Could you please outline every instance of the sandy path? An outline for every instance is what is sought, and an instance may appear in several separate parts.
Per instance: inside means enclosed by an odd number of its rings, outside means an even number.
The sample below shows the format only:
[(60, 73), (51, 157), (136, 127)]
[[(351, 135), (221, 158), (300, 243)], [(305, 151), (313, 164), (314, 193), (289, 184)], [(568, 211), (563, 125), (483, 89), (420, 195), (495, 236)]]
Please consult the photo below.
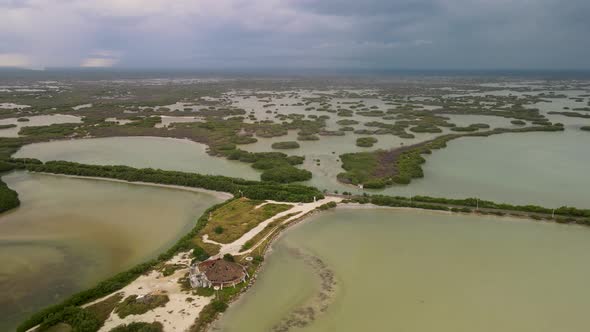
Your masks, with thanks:
[[(278, 202), (270, 200), (266, 201), (269, 203), (286, 204), (293, 205), (293, 208), (282, 212), (262, 222), (235, 241), (231, 243), (222, 245), (220, 251), (216, 257), (223, 257), (223, 255), (228, 254), (237, 255), (245, 243), (255, 237), (259, 233), (266, 228), (266, 226), (274, 221), (290, 214), (296, 214), (283, 221), (286, 223), (299, 218), (304, 215), (322, 205), (331, 202), (339, 203), (343, 199), (339, 197), (330, 196), (312, 203), (292, 203)], [(242, 253), (248, 253), (255, 248), (252, 248)]]
[[(170, 299), (165, 306), (156, 308), (141, 315), (130, 315), (122, 319), (113, 311), (99, 332), (106, 332), (121, 324), (127, 324), (133, 322), (145, 322), (150, 323), (156, 321), (162, 323), (165, 331), (184, 331), (188, 330), (198, 316), (203, 307), (209, 303), (213, 298), (194, 295), (189, 291), (185, 291), (181, 290), (181, 286), (178, 282), (178, 279), (184, 276), (189, 270), (191, 255), (185, 252), (177, 255), (167, 262), (169, 264), (177, 264), (186, 265), (186, 268), (182, 268), (176, 271), (172, 275), (165, 277), (158, 271), (153, 271), (146, 275), (141, 276), (137, 279), (116, 293), (124, 293), (124, 298), (131, 295), (146, 295), (152, 293), (166, 293)], [(102, 301), (110, 295), (86, 305)]]
[[(168, 295), (169, 300), (164, 307), (155, 308), (141, 315), (130, 315), (121, 319), (116, 313), (112, 312), (98, 332), (107, 332), (120, 325), (135, 322), (145, 322), (149, 323), (157, 321), (162, 323), (164, 331), (187, 331), (193, 324), (203, 308), (212, 301), (213, 297), (194, 296), (191, 291), (183, 291), (178, 281), (188, 273), (192, 255), (188, 252), (181, 252), (165, 263), (184, 266), (176, 270), (172, 275), (164, 276), (160, 271), (153, 271), (138, 278), (120, 290), (85, 305), (83, 307), (102, 301), (116, 293), (123, 293), (123, 298), (133, 295), (142, 296), (155, 293)], [(299, 218), (314, 210), (321, 205), (331, 202), (340, 203), (344, 198), (333, 196), (329, 196), (323, 199), (310, 203), (292, 203), (269, 200), (259, 206), (271, 203), (292, 205), (291, 209), (282, 212), (262, 222), (234, 242), (227, 244), (222, 244), (217, 258), (229, 253), (234, 255), (238, 254), (244, 244), (265, 229), (267, 225), (278, 219), (291, 214), (295, 214), (284, 221), (286, 223)], [(234, 197), (230, 194), (187, 187), (140, 182), (130, 182), (122, 180), (94, 177), (90, 177), (41, 173), (49, 175), (73, 178), (87, 179), (162, 187), (199, 192), (211, 193), (220, 198), (226, 198)], [(205, 238), (205, 242), (215, 242)], [(253, 248), (244, 252), (249, 253)]]
[(206, 234), (202, 236), (202, 239), (204, 243), (215, 244), (213, 245), (223, 246), (223, 244), (215, 241), (211, 240), (208, 239), (209, 235), (207, 234)]

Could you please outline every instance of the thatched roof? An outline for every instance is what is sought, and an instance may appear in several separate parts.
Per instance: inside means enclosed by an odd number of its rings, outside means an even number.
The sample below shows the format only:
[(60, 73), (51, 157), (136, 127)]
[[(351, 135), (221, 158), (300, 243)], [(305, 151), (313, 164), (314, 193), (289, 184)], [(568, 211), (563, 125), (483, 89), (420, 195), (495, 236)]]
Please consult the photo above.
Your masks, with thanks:
[(242, 265), (232, 262), (227, 261), (222, 259), (212, 260), (203, 262), (198, 264), (198, 267), (201, 272), (205, 274), (207, 278), (211, 283), (216, 284), (228, 283), (240, 281), (247, 275)]

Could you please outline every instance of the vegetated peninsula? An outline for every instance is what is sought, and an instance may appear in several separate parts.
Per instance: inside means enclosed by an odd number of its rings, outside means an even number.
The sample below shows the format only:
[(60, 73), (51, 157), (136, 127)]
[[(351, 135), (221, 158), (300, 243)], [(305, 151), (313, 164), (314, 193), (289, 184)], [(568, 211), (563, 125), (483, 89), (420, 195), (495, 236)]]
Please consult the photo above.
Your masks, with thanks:
[[(461, 200), (417, 196), (413, 198), (384, 196), (323, 196), (317, 189), (293, 185), (269, 184), (223, 177), (117, 166), (101, 166), (62, 162), (34, 162), (15, 159), (12, 163), (29, 171), (169, 184), (178, 184), (230, 192), (239, 196), (210, 208), (199, 219), (194, 229), (169, 250), (155, 259), (140, 265), (101, 283), (95, 287), (75, 295), (58, 305), (50, 307), (34, 315), (20, 326), (18, 331), (25, 331), (38, 325), (42, 331), (59, 326), (96, 331), (103, 326), (115, 331), (126, 331), (125, 317), (132, 316), (151, 320), (132, 324), (146, 328), (150, 325), (157, 331), (179, 326), (192, 331), (202, 331), (252, 282), (269, 245), (280, 231), (311, 213), (336, 207), (337, 203), (369, 203), (380, 206), (417, 208), (462, 213), (490, 214), (501, 216), (508, 214), (539, 220), (554, 220), (558, 222), (590, 225), (590, 211), (566, 207), (552, 209), (535, 206), (517, 206), (486, 201), (473, 198)], [(176, 314), (191, 309), (196, 315), (187, 320)], [(172, 296), (183, 301), (171, 303)], [(276, 202), (276, 198), (282, 198), (283, 202)], [(214, 266), (224, 267), (218, 271)], [(221, 290), (215, 293), (213, 288)]]
[(540, 131), (547, 132), (560, 131), (564, 130), (562, 125), (547, 125), (515, 129), (495, 129), (490, 131), (473, 134), (455, 135), (445, 135), (433, 140), (389, 150), (380, 150), (369, 152), (350, 153), (341, 155), (342, 167), (346, 171), (338, 174), (338, 180), (347, 183), (362, 185), (366, 188), (378, 189), (395, 184), (409, 184), (413, 178), (420, 178), (424, 176), (421, 166), (426, 161), (421, 155), (430, 154), (432, 150), (444, 148), (449, 141), (464, 137), (483, 137), (497, 134)]
[[(568, 206), (556, 208), (489, 200), (482, 188), (482, 198), (377, 195), (375, 189), (410, 184), (413, 179), (424, 177), (422, 166), (432, 151), (444, 148), (455, 140), (506, 134), (518, 138), (533, 134), (556, 136), (574, 134), (585, 116), (579, 106), (587, 97), (558, 92), (546, 93), (562, 87), (552, 82), (510, 88), (511, 94), (503, 94), (505, 87), (472, 79), (454, 78), (450, 80), (409, 83), (405, 81), (336, 81), (327, 90), (322, 80), (295, 79), (277, 82), (270, 80), (222, 80), (211, 82), (180, 80), (161, 85), (149, 80), (73, 81), (53, 83), (52, 87), (20, 94), (9, 86), (0, 96), (11, 104), (23, 106), (0, 111), (5, 128), (5, 137), (0, 131), (0, 171), (15, 174), (50, 174), (77, 178), (222, 192), (234, 198), (209, 208), (169, 250), (146, 262), (116, 275), (34, 314), (19, 326), (18, 332), (36, 327), (40, 330), (131, 331), (206, 330), (223, 311), (255, 281), (269, 247), (284, 230), (312, 215), (339, 206), (409, 208), (474, 215), (510, 216), (569, 224), (590, 225), (590, 211)], [(123, 138), (169, 139), (180, 144), (195, 144), (199, 158), (217, 158), (232, 166), (230, 171), (218, 170), (222, 175), (199, 174), (199, 164), (191, 171), (177, 171), (171, 164), (161, 163), (163, 169), (135, 160), (129, 164), (144, 168), (100, 164), (126, 164), (95, 155), (98, 165), (58, 160), (62, 157), (17, 158), (15, 154), (23, 148), (47, 144)], [(342, 286), (327, 260), (295, 248), (290, 254), (299, 259), (322, 281), (318, 292), (303, 305), (276, 319), (278, 327), (288, 329), (299, 324), (311, 324), (315, 318), (325, 314)], [(8, 211), (20, 205), (19, 194), (3, 182), (0, 186), (0, 211)], [(571, 106), (572, 112), (547, 112), (538, 108), (557, 100)], [(259, 181), (241, 179), (240, 166), (248, 169)], [(568, 89), (579, 92), (583, 83), (571, 81)], [(149, 149), (153, 155), (149, 159), (157, 158), (160, 152)], [(373, 150), (376, 143), (385, 149)]]

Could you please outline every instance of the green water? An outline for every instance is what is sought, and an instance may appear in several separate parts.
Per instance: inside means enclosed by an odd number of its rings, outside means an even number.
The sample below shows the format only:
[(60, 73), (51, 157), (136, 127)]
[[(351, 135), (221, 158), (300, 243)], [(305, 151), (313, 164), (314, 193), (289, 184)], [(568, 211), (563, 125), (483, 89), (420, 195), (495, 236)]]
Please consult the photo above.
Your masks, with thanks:
[(74, 179), (45, 175), (18, 172), (3, 176), (3, 180), (19, 193), (21, 204), (19, 208), (0, 215), (0, 295), (0, 331), (11, 331), (22, 320), (37, 310), (60, 301), (69, 295), (92, 286), (97, 282), (158, 255), (169, 247), (192, 228), (196, 219), (207, 208), (221, 201), (212, 195), (164, 188), (101, 181)]
[(556, 207), (564, 205), (586, 208), (590, 208), (588, 193), (590, 186), (590, 177), (587, 173), (590, 162), (590, 150), (584, 142), (590, 142), (590, 134), (579, 130), (568, 130), (564, 132), (554, 133), (503, 134), (483, 138), (464, 138), (449, 142), (447, 148), (433, 152), (424, 165), (424, 178), (413, 181), (409, 186), (397, 186), (384, 190), (385, 194), (417, 195), (427, 195), (439, 197), (478, 197), (495, 201), (516, 204), (536, 204), (548, 207)]
[[(423, 195), (438, 197), (460, 198), (475, 197), (500, 202), (515, 204), (534, 204), (550, 207), (558, 207), (563, 205), (590, 208), (588, 193), (590, 186), (590, 178), (587, 174), (590, 163), (590, 150), (584, 142), (590, 142), (590, 135), (585, 131), (570, 129), (564, 132), (504, 134), (487, 137), (473, 137), (458, 139), (448, 143), (447, 148), (436, 150), (430, 155), (425, 155), (426, 163), (422, 165), (425, 178), (415, 179), (408, 185), (396, 185), (380, 190), (365, 190), (366, 193), (404, 196)], [(340, 183), (336, 178), (337, 174), (343, 171), (339, 162), (326, 158), (322, 158), (319, 166), (312, 160), (306, 160), (304, 167), (312, 171), (314, 177), (305, 184), (332, 191), (362, 193), (357, 187)]]
[[(590, 139), (589, 133), (575, 129), (569, 129), (564, 132), (507, 134), (459, 139), (449, 142), (447, 148), (434, 151), (432, 155), (426, 156), (427, 161), (423, 166), (425, 178), (413, 180), (408, 186), (394, 186), (381, 190), (366, 192), (393, 195), (422, 195), (460, 198), (473, 197), (515, 204), (536, 204), (549, 207), (567, 205), (585, 208), (590, 208), (590, 201), (586, 195), (590, 186), (590, 177), (586, 175), (590, 159), (590, 154), (584, 143)], [(109, 138), (58, 141), (26, 145), (14, 157), (31, 157), (43, 160), (66, 160), (92, 164), (122, 164), (137, 167), (149, 167), (255, 179), (259, 179), (259, 173), (247, 164), (207, 155), (203, 145), (184, 140), (148, 137), (117, 137)], [(306, 158), (303, 167), (313, 172), (313, 179), (304, 183), (321, 189), (360, 192), (356, 187), (339, 183), (336, 177), (342, 170), (338, 155), (353, 143), (341, 137), (323, 137), (319, 142), (303, 142)], [(247, 149), (255, 150), (270, 141), (261, 141)], [(270, 151), (264, 147), (260, 151)], [(298, 154), (297, 150), (288, 152)]]
[(277, 331), (281, 321), (299, 308), (312, 306), (317, 299), (310, 291), (320, 292), (319, 278), (307, 269), (301, 267), (301, 260), (290, 252), (298, 250), (321, 259), (334, 274), (337, 285), (326, 311), (317, 313), (304, 327), (283, 330), (316, 332), (334, 331), (477, 332), (517, 331), (522, 332), (577, 332), (586, 330), (590, 323), (586, 308), (590, 305), (590, 290), (587, 286), (590, 269), (586, 256), (590, 249), (590, 230), (580, 226), (570, 226), (515, 219), (439, 214), (425, 212), (340, 208), (313, 217), (305, 223), (290, 230), (273, 246), (274, 250), (268, 257), (259, 280), (215, 325), (215, 331), (234, 332), (252, 332)]
[(253, 169), (247, 164), (207, 155), (205, 145), (186, 140), (152, 137), (113, 137), (104, 138), (56, 141), (26, 145), (17, 152), (13, 157), (29, 157), (39, 159), (43, 161), (54, 160), (64, 160), (89, 164), (110, 165), (125, 165), (135, 167), (147, 167), (190, 172), (238, 177), (249, 179), (259, 179), (259, 173)]

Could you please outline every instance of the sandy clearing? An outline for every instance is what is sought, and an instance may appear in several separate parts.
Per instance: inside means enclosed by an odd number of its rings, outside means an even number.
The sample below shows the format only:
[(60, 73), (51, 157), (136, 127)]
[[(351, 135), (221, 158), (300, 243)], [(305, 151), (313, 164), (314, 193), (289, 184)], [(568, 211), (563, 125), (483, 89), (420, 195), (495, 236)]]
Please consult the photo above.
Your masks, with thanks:
[[(212, 297), (204, 297), (191, 294), (191, 291), (183, 291), (178, 281), (183, 276), (188, 272), (191, 259), (190, 253), (185, 252), (178, 254), (168, 261), (167, 264), (177, 264), (186, 266), (186, 268), (181, 268), (171, 275), (166, 277), (157, 271), (153, 271), (146, 275), (141, 276), (130, 284), (115, 293), (123, 293), (125, 298), (131, 295), (145, 295), (153, 293), (166, 293), (169, 298), (169, 302), (163, 307), (156, 308), (141, 315), (131, 315), (121, 319), (114, 311), (105, 322), (104, 326), (98, 332), (107, 332), (119, 325), (134, 322), (145, 322), (150, 323), (156, 321), (162, 323), (165, 331), (184, 331), (188, 330), (198, 316), (203, 307), (211, 302)], [(85, 305), (84, 307), (103, 300), (112, 295), (112, 294)], [(191, 302), (187, 301), (188, 298), (192, 298)]]

